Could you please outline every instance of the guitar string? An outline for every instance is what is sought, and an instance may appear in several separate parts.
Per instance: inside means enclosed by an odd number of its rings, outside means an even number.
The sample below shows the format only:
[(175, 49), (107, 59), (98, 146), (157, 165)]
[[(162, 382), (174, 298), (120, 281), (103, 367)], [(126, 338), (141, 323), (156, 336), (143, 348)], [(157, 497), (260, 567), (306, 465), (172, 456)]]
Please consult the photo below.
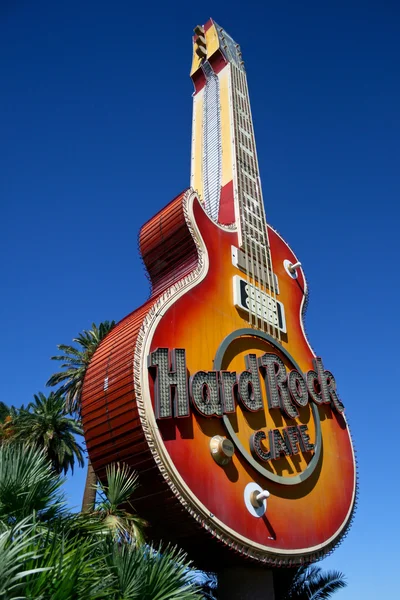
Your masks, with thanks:
[[(250, 241), (252, 252), (251, 260), (252, 268), (252, 275), (254, 295), (254, 306), (257, 317), (257, 326), (264, 331), (269, 328), (269, 324), (263, 317), (263, 309), (261, 296), (257, 290), (256, 281), (258, 280), (261, 289), (263, 284), (263, 275), (262, 270), (260, 273), (259, 251), (257, 243), (257, 238), (259, 235), (259, 228), (256, 222), (255, 208), (256, 204), (254, 202), (257, 198), (249, 184), (247, 189), (252, 192), (248, 196), (253, 199), (253, 207), (250, 203), (249, 197), (246, 198), (247, 211), (247, 215), (252, 231), (249, 231)], [(245, 98), (243, 101), (244, 111), (246, 115), (248, 123), (243, 122), (244, 130), (251, 129), (251, 119), (249, 113), (248, 99), (245, 76), (239, 71), (239, 77), (241, 80), (241, 88)], [(249, 145), (254, 154), (253, 133), (254, 132), (250, 131), (250, 141)], [(247, 147), (247, 143), (243, 134), (242, 137), (243, 146)], [(243, 160), (241, 164), (246, 164)], [(249, 161), (252, 162), (252, 156)], [(242, 178), (244, 182), (244, 176)]]
[[(280, 341), (281, 339), (277, 306), (276, 289), (272, 266), (272, 260), (260, 180), (254, 134), (246, 75), (244, 69), (240, 69), (229, 60), (232, 90), (235, 137), (237, 141), (236, 156), (237, 180), (240, 187), (239, 191), (239, 209), (241, 220), (242, 245), (245, 256), (246, 277), (248, 288), (248, 319), (250, 326), (264, 330)], [(263, 288), (267, 288), (275, 310), (270, 309), (269, 305), (263, 307), (261, 296)], [(242, 166), (247, 166), (247, 162), (251, 164), (249, 169), (255, 176), (255, 185), (250, 185), (249, 178), (244, 176), (244, 170)], [(245, 131), (250, 130), (250, 144), (247, 143), (239, 127)], [(250, 146), (249, 159), (245, 159), (244, 149)], [(258, 217), (262, 225), (262, 229), (255, 223)], [(256, 281), (260, 284), (259, 296)], [(254, 205), (259, 212), (256, 216)], [(272, 313), (272, 324), (269, 317)], [(251, 199), (254, 206), (250, 206)], [(243, 98), (239, 98), (239, 92)], [(247, 197), (243, 194), (247, 191)], [(264, 308), (266, 315), (264, 319)]]
[[(262, 275), (259, 279), (261, 286), (268, 287), (268, 290), (272, 297), (274, 305), (276, 306), (276, 301), (275, 284), (273, 275), (272, 266), (265, 214), (262, 198), (261, 185), (259, 178), (259, 173), (253, 126), (252, 122), (250, 105), (246, 77), (244, 71), (241, 78), (242, 80), (242, 89), (244, 88), (247, 106), (246, 107), (250, 125), (251, 133), (251, 144), (253, 156), (251, 161), (252, 165), (252, 172), (256, 175), (255, 194), (253, 192), (252, 196), (256, 196), (258, 208), (263, 218), (261, 219), (263, 232), (254, 227), (253, 231), (261, 233), (260, 241), (262, 250), (257, 249), (257, 259), (260, 252), (260, 261), (257, 260), (257, 265), (261, 262)], [(267, 326), (268, 332), (280, 339), (280, 333), (279, 324), (275, 327), (275, 322), (271, 323), (269, 317), (270, 312), (274, 314), (267, 305), (266, 308), (266, 318), (262, 319)], [(261, 318), (263, 308), (261, 302)], [(265, 268), (264, 270), (263, 257), (265, 261)], [(255, 224), (253, 218), (251, 223)]]
[[(251, 245), (249, 242), (246, 229), (245, 211), (242, 180), (242, 176), (240, 167), (240, 163), (242, 155), (240, 144), (240, 138), (238, 122), (238, 110), (240, 102), (238, 93), (237, 76), (236, 69), (233, 63), (231, 63), (232, 81), (232, 85), (234, 92), (235, 102), (234, 111), (235, 137), (237, 141), (237, 145), (236, 149), (237, 153), (236, 159), (237, 167), (237, 176), (241, 222), (241, 229), (242, 243), (245, 254), (245, 261), (248, 301), (248, 310), (249, 312), (248, 319), (251, 326), (253, 325), (252, 304), (250, 291), (251, 279)], [(256, 326), (255, 314), (254, 316), (254, 326)]]
[[(249, 323), (257, 329), (257, 306), (253, 312), (253, 304), (251, 296), (251, 284), (253, 265), (252, 249), (248, 234), (246, 227), (245, 201), (243, 193), (243, 177), (241, 168), (239, 163), (238, 168), (239, 180), (241, 189), (240, 192), (240, 201), (242, 216), (242, 236), (245, 241), (246, 269), (247, 289), (249, 308)], [(235, 71), (236, 109), (235, 122), (236, 120), (236, 131), (238, 143), (238, 156), (240, 164), (244, 160), (243, 151), (241, 145), (241, 138), (239, 128), (238, 110), (239, 100), (237, 92), (238, 89), (236, 73), (236, 69), (233, 65), (233, 70)]]
[[(245, 223), (244, 206), (244, 200), (242, 192), (241, 172), (239, 163), (240, 161), (240, 147), (237, 112), (238, 103), (235, 66), (231, 63), (230, 67), (231, 73), (231, 83), (233, 94), (232, 94), (234, 101), (233, 111), (234, 115), (234, 130), (235, 140), (237, 141), (236, 148), (236, 172), (238, 185), (240, 220), (242, 243), (245, 256), (245, 278), (247, 282), (248, 294), (248, 320), (251, 327), (253, 325), (252, 310), (250, 295), (250, 274), (251, 256), (249, 257), (248, 239), (246, 235), (244, 224)], [(237, 251), (240, 252), (240, 247)]]
[[(256, 222), (255, 208), (257, 205), (257, 196), (248, 182), (248, 193), (246, 198), (247, 214), (246, 216), (251, 227), (248, 231), (252, 251), (251, 254), (253, 294), (254, 307), (257, 317), (257, 327), (265, 331), (269, 331), (269, 323), (263, 317), (263, 309), (261, 295), (256, 285), (257, 279), (261, 288), (263, 284), (263, 274), (260, 270), (259, 253), (259, 243), (262, 243), (259, 237), (259, 228)], [(244, 129), (250, 128), (250, 139), (253, 143), (253, 136), (251, 118), (249, 110), (248, 93), (245, 76), (245, 74), (238, 70), (238, 75), (241, 86), (241, 90), (244, 97), (242, 101), (242, 112), (245, 116), (247, 123), (243, 122)], [(251, 154), (247, 160), (250, 164), (249, 171), (254, 170), (253, 158), (254, 157), (254, 143), (248, 144), (243, 135), (242, 140), (244, 147), (250, 146), (250, 150), (253, 154), (252, 158)], [(246, 165), (246, 160), (242, 160), (242, 165)], [(243, 159), (244, 155), (242, 150)]]
[[(248, 117), (247, 105), (243, 101), (238, 99), (238, 109), (237, 113), (239, 145), (240, 147), (239, 156), (240, 164), (239, 168), (242, 187), (242, 203), (244, 208), (243, 215), (243, 228), (250, 247), (250, 263), (251, 267), (249, 271), (250, 281), (249, 286), (249, 303), (252, 308), (254, 305), (255, 319), (255, 324), (257, 328), (265, 328), (262, 317), (261, 308), (258, 301), (255, 283), (255, 267), (258, 261), (255, 258), (255, 253), (257, 257), (257, 244), (252, 240), (256, 237), (251, 233), (256, 231), (254, 227), (255, 223), (253, 216), (254, 208), (250, 203), (254, 195), (253, 193), (248, 194), (248, 191), (243, 172), (243, 166), (250, 162), (250, 159), (245, 158), (244, 148), (247, 147), (244, 139), (244, 135), (240, 135), (239, 130), (240, 122), (246, 128), (244, 118)], [(246, 95), (240, 71), (235, 69), (236, 80), (235, 84), (245, 99)], [(247, 207), (247, 213), (244, 212)], [(242, 113), (240, 116), (239, 111)]]
[[(249, 214), (252, 215), (250, 220), (253, 227), (252, 235), (254, 242), (255, 262), (258, 276), (258, 280), (260, 287), (259, 293), (254, 285), (255, 295), (260, 294), (260, 306), (255, 308), (260, 314), (260, 322), (264, 330), (270, 331), (270, 324), (268, 319), (263, 318), (263, 306), (261, 298), (261, 293), (265, 284), (265, 275), (261, 263), (261, 273), (260, 270), (260, 254), (261, 256), (259, 242), (262, 248), (264, 243), (263, 234), (260, 227), (256, 224), (255, 213), (256, 208), (259, 212), (259, 204), (260, 200), (256, 186), (249, 184), (250, 196), (253, 200), (253, 206), (249, 207)], [(243, 102), (247, 119), (248, 130), (250, 128), (250, 143), (248, 144), (252, 153), (250, 157), (250, 171), (256, 174), (254, 157), (255, 155), (255, 148), (254, 133), (252, 123), (246, 76), (242, 71), (239, 76), (241, 80), (242, 88), (245, 98)]]
[[(238, 142), (237, 155), (238, 161), (238, 181), (240, 185), (240, 200), (242, 223), (242, 237), (245, 242), (244, 246), (246, 257), (246, 265), (248, 290), (249, 324), (258, 329), (258, 311), (257, 300), (254, 283), (255, 281), (254, 257), (253, 246), (249, 226), (252, 222), (251, 213), (245, 214), (245, 207), (250, 208), (247, 204), (247, 200), (244, 195), (244, 180), (242, 172), (241, 165), (244, 161), (244, 154), (243, 147), (245, 147), (244, 141), (239, 128), (240, 119), (239, 118), (239, 109), (244, 108), (238, 93), (243, 93), (238, 71), (237, 67), (231, 63), (231, 68), (234, 74), (234, 84), (236, 104), (235, 109), (235, 120), (236, 138)], [(254, 324), (253, 321), (253, 312), (254, 314)]]
[[(248, 92), (247, 94), (248, 110), (251, 121), (254, 162), (254, 171), (256, 174), (257, 180), (257, 198), (262, 217), (263, 233), (263, 248), (266, 270), (266, 281), (268, 286), (270, 297), (272, 298), (273, 306), (275, 310), (271, 312), (273, 316), (273, 323), (271, 323), (268, 317), (270, 310), (268, 305), (267, 309), (267, 320), (271, 326), (273, 337), (274, 337), (281, 341), (281, 331), (279, 325), (278, 308), (276, 294), (276, 288), (273, 270), (271, 250), (269, 240), (266, 217), (265, 213), (259, 169), (258, 160), (255, 143), (254, 131), (251, 114), (251, 109)], [(246, 78), (245, 73), (242, 77)], [(277, 322), (275, 324), (275, 317)]]
[[(251, 213), (246, 213), (244, 209), (249, 207), (247, 197), (246, 200), (243, 193), (244, 189), (244, 180), (242, 170), (240, 167), (240, 175), (242, 186), (242, 191), (243, 219), (245, 234), (250, 250), (249, 291), (249, 303), (254, 313), (254, 327), (259, 329), (258, 309), (257, 298), (255, 294), (254, 279), (255, 281), (254, 256), (254, 251), (250, 227), (252, 222)], [(240, 150), (241, 164), (245, 163), (245, 158), (244, 149), (245, 145), (242, 133), (240, 132), (239, 127), (240, 120), (237, 114), (237, 119), (239, 143)], [(236, 86), (243, 95), (243, 90), (241, 86), (239, 70), (235, 68), (236, 72)], [(245, 107), (241, 97), (238, 105), (242, 105), (242, 109)]]
[[(238, 193), (239, 197), (238, 199), (240, 218), (240, 224), (243, 250), (245, 255), (245, 278), (249, 287), (249, 268), (250, 262), (246, 235), (245, 234), (243, 225), (244, 221), (243, 202), (241, 191), (240, 171), (238, 162), (240, 161), (236, 159), (236, 174), (238, 185)], [(230, 80), (233, 105), (232, 109), (233, 111), (233, 124), (234, 130), (233, 132), (236, 143), (236, 158), (239, 159), (239, 144), (237, 122), (237, 110), (238, 100), (237, 98), (234, 65), (230, 62)], [(248, 321), (251, 326), (252, 324), (252, 317), (250, 299), (248, 300)], [(239, 245), (238, 252), (240, 252), (240, 243)]]

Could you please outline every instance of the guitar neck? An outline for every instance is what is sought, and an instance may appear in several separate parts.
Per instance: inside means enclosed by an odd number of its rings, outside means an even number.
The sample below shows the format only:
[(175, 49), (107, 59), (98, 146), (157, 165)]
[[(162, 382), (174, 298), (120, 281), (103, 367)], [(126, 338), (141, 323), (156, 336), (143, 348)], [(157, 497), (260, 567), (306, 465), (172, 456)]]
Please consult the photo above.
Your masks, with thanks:
[(193, 101), (193, 120), (191, 185), (198, 193), (211, 219), (226, 226), (236, 224), (238, 231), (238, 244), (241, 251), (271, 271), (271, 262), (255, 140), (246, 75), (240, 49), (226, 32), (210, 20), (204, 27), (204, 31), (198, 31), (194, 39), (194, 56), (191, 76), (195, 86)]
[(247, 79), (244, 69), (240, 69), (231, 63), (232, 98), (235, 145), (235, 153), (237, 181), (239, 238), (239, 245), (243, 248), (251, 245), (256, 253), (266, 249), (268, 253), (267, 259), (269, 259), (269, 249), (266, 222), (258, 164), (256, 146), (247, 83)]

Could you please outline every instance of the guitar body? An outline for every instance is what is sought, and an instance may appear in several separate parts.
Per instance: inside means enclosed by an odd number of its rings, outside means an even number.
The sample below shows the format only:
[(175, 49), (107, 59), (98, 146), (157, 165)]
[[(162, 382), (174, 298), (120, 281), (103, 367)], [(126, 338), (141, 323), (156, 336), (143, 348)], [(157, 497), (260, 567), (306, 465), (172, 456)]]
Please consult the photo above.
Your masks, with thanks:
[[(82, 416), (89, 455), (97, 475), (104, 477), (106, 465), (113, 461), (125, 462), (139, 473), (140, 488), (132, 501), (137, 512), (150, 521), (150, 537), (174, 541), (186, 549), (199, 565), (212, 569), (218, 564), (241, 562), (245, 558), (276, 565), (292, 565), (319, 558), (337, 544), (351, 521), (356, 492), (355, 464), (352, 444), (345, 416), (328, 403), (311, 403), (297, 408), (299, 416), (292, 418), (276, 407), (270, 409), (266, 389), (262, 382), (263, 410), (251, 412), (236, 396), (235, 412), (205, 417), (191, 401), (190, 414), (176, 418), (156, 418), (156, 369), (149, 367), (149, 357), (160, 348), (185, 350), (188, 377), (199, 371), (226, 371), (239, 373), (245, 370), (245, 355), (254, 354), (258, 359), (267, 352), (279, 356), (289, 371), (295, 367), (305, 373), (315, 368), (315, 356), (306, 338), (302, 318), (306, 295), (306, 283), (302, 270), (297, 268), (297, 278), (290, 277), (284, 262), (297, 263), (297, 258), (286, 243), (272, 228), (268, 228), (273, 270), (279, 281), (279, 301), (284, 305), (286, 328), (277, 341), (260, 321), (249, 325), (248, 317), (233, 304), (233, 280), (241, 273), (232, 261), (232, 249), (239, 245), (237, 228), (218, 225), (210, 219), (193, 191), (189, 190), (176, 198), (142, 228), (139, 239), (141, 254), (152, 285), (152, 295), (146, 303), (121, 321), (103, 341), (95, 354), (85, 377), (82, 398)], [(291, 455), (281, 453), (273, 460), (261, 461), (252, 455), (250, 440), (256, 431), (265, 431), (264, 451), (268, 451), (268, 431), (300, 426), (306, 426), (313, 450), (296, 449)], [(210, 449), (210, 441), (217, 436), (230, 439), (233, 435), (234, 454), (226, 465), (217, 464)], [(266, 511), (260, 516), (249, 507), (246, 494), (250, 484), (269, 492)]]

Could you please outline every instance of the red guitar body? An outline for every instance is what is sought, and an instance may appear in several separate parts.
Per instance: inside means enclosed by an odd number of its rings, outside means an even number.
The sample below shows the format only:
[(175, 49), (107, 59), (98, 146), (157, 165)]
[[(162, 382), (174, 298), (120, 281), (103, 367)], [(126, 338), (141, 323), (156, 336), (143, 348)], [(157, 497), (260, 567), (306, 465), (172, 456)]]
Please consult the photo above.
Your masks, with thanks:
[[(298, 418), (290, 418), (277, 408), (269, 408), (264, 386), (263, 391), (264, 411), (249, 412), (237, 401), (234, 413), (227, 415), (234, 438), (235, 454), (225, 467), (216, 463), (210, 452), (210, 440), (216, 436), (229, 437), (224, 418), (206, 418), (192, 405), (189, 416), (157, 420), (155, 413), (155, 371), (148, 368), (148, 357), (158, 348), (185, 349), (188, 375), (200, 371), (225, 370), (239, 373), (245, 369), (244, 357), (250, 353), (260, 357), (267, 352), (280, 356), (288, 370), (293, 369), (289, 355), (304, 373), (313, 369), (315, 356), (305, 336), (302, 317), (306, 294), (306, 281), (300, 268), (295, 279), (286, 271), (284, 261), (296, 264), (297, 258), (287, 244), (272, 228), (268, 227), (273, 270), (279, 281), (279, 300), (284, 306), (287, 330), (274, 342), (249, 323), (233, 303), (233, 277), (241, 274), (232, 262), (232, 247), (239, 247), (237, 229), (217, 225), (209, 218), (194, 193), (189, 190), (179, 196), (142, 227), (140, 235), (140, 251), (152, 285), (151, 297), (117, 325), (101, 344), (94, 356), (85, 378), (82, 399), (82, 416), (89, 456), (97, 474), (102, 478), (107, 464), (114, 460), (126, 463), (139, 472), (141, 486), (132, 501), (137, 512), (150, 522), (149, 536), (175, 542), (186, 549), (201, 567), (213, 569), (218, 564), (242, 562), (244, 558), (275, 565), (293, 565), (318, 558), (334, 547), (349, 527), (355, 502), (356, 482), (353, 448), (345, 416), (326, 403), (298, 407)], [(249, 443), (254, 431), (266, 431), (265, 451), (268, 445), (268, 431), (306, 424), (311, 444), (316, 445), (318, 427), (322, 440), (318, 448), (318, 460), (306, 471), (317, 451), (300, 451), (288, 456), (283, 454), (256, 467)], [(246, 505), (246, 490), (250, 483), (270, 492), (265, 514), (258, 519)], [(227, 346), (217, 367), (214, 362), (224, 339)]]

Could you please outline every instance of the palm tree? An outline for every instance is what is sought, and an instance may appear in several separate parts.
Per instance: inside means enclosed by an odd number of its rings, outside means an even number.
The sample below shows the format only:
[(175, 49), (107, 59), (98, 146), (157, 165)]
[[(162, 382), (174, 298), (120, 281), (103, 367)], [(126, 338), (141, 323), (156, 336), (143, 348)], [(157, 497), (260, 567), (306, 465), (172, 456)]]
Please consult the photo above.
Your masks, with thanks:
[(48, 397), (39, 391), (27, 408), (22, 407), (15, 410), (10, 425), (13, 433), (11, 439), (43, 450), (50, 461), (56, 473), (66, 473), (69, 468), (73, 471), (76, 459), (80, 467), (84, 466), (83, 450), (76, 440), (74, 435), (84, 435), (80, 424), (77, 420), (66, 413), (64, 400), (60, 392), (51, 392)]
[(338, 590), (348, 586), (342, 573), (338, 571), (328, 571), (324, 572), (320, 566), (315, 565), (301, 566), (296, 572), (288, 590), (282, 600), (325, 600)]
[[(51, 376), (46, 385), (51, 386), (56, 386), (62, 384), (59, 390), (64, 396), (66, 409), (69, 413), (80, 415), (81, 411), (81, 395), (85, 375), (91, 359), (95, 351), (100, 343), (115, 326), (115, 321), (104, 321), (97, 325), (93, 323), (91, 330), (85, 330), (72, 340), (74, 343), (78, 344), (78, 348), (74, 346), (61, 344), (57, 346), (62, 354), (51, 357), (52, 360), (63, 361), (61, 367), (63, 370), (56, 373)], [(89, 460), (86, 481), (82, 505), (82, 511), (91, 510), (94, 506), (96, 495), (96, 476)]]
[(201, 600), (203, 596), (200, 589), (194, 582), (194, 572), (184, 553), (176, 547), (163, 547), (142, 546), (138, 548), (126, 543), (121, 545), (115, 542), (108, 549), (106, 544), (104, 554), (108, 570), (115, 578), (115, 586), (118, 593), (111, 598), (129, 600)]
[(52, 375), (49, 379), (46, 385), (51, 386), (55, 386), (62, 384), (59, 390), (64, 395), (67, 412), (80, 414), (81, 408), (81, 396), (84, 378), (91, 359), (93, 355), (100, 343), (105, 337), (116, 325), (115, 321), (104, 321), (98, 326), (93, 322), (91, 330), (85, 330), (72, 340), (81, 347), (79, 348), (69, 345), (61, 344), (57, 346), (62, 353), (61, 355), (53, 356), (50, 359), (64, 362), (61, 366), (62, 370)]
[[(158, 548), (132, 543), (132, 538), (116, 535), (114, 528), (104, 527), (104, 520), (90, 514), (71, 515), (67, 513), (60, 488), (64, 479), (54, 471), (43, 450), (17, 444), (0, 445), (0, 596), (5, 599), (38, 598), (57, 600), (121, 600), (200, 600), (201, 596), (193, 580), (193, 571), (184, 554), (176, 548)], [(126, 499), (137, 483), (136, 478), (125, 466), (110, 468), (108, 482), (103, 488), (110, 497)], [(128, 513), (117, 517), (131, 522)]]
[(20, 598), (87, 599), (107, 597), (112, 576), (105, 574), (102, 580), (96, 570), (102, 566), (97, 552), (98, 542), (91, 536), (82, 537), (75, 522), (79, 518), (66, 514), (64, 497), (60, 488), (65, 480), (55, 472), (44, 451), (31, 446), (15, 443), (0, 445), (0, 596), (7, 599)]
[(216, 573), (210, 572), (198, 571), (196, 574), (196, 579), (197, 581), (204, 599), (213, 600), (218, 600), (216, 595), (218, 587), (218, 578)]
[(4, 420), (8, 417), (10, 413), (10, 409), (4, 402), (0, 401), (0, 422), (4, 422)]
[[(138, 545), (144, 544), (144, 528), (147, 524), (146, 521), (137, 516), (134, 511), (130, 499), (138, 486), (138, 474), (134, 472), (125, 464), (122, 465), (113, 463), (106, 468), (106, 484), (99, 482), (98, 487), (100, 500), (93, 511), (89, 513), (91, 517), (98, 521), (112, 536), (116, 541), (125, 540)], [(127, 507), (132, 511), (125, 510)]]
[(63, 510), (64, 500), (60, 488), (64, 481), (62, 477), (54, 471), (44, 451), (32, 446), (13, 443), (0, 445), (0, 522), (7, 525), (16, 521), (25, 519), (34, 514), (42, 520), (56, 517)]
[(0, 443), (4, 443), (8, 441), (9, 438), (12, 437), (12, 429), (11, 425), (12, 419), (12, 411), (13, 411), (12, 407), (8, 407), (5, 403), (0, 401)]

